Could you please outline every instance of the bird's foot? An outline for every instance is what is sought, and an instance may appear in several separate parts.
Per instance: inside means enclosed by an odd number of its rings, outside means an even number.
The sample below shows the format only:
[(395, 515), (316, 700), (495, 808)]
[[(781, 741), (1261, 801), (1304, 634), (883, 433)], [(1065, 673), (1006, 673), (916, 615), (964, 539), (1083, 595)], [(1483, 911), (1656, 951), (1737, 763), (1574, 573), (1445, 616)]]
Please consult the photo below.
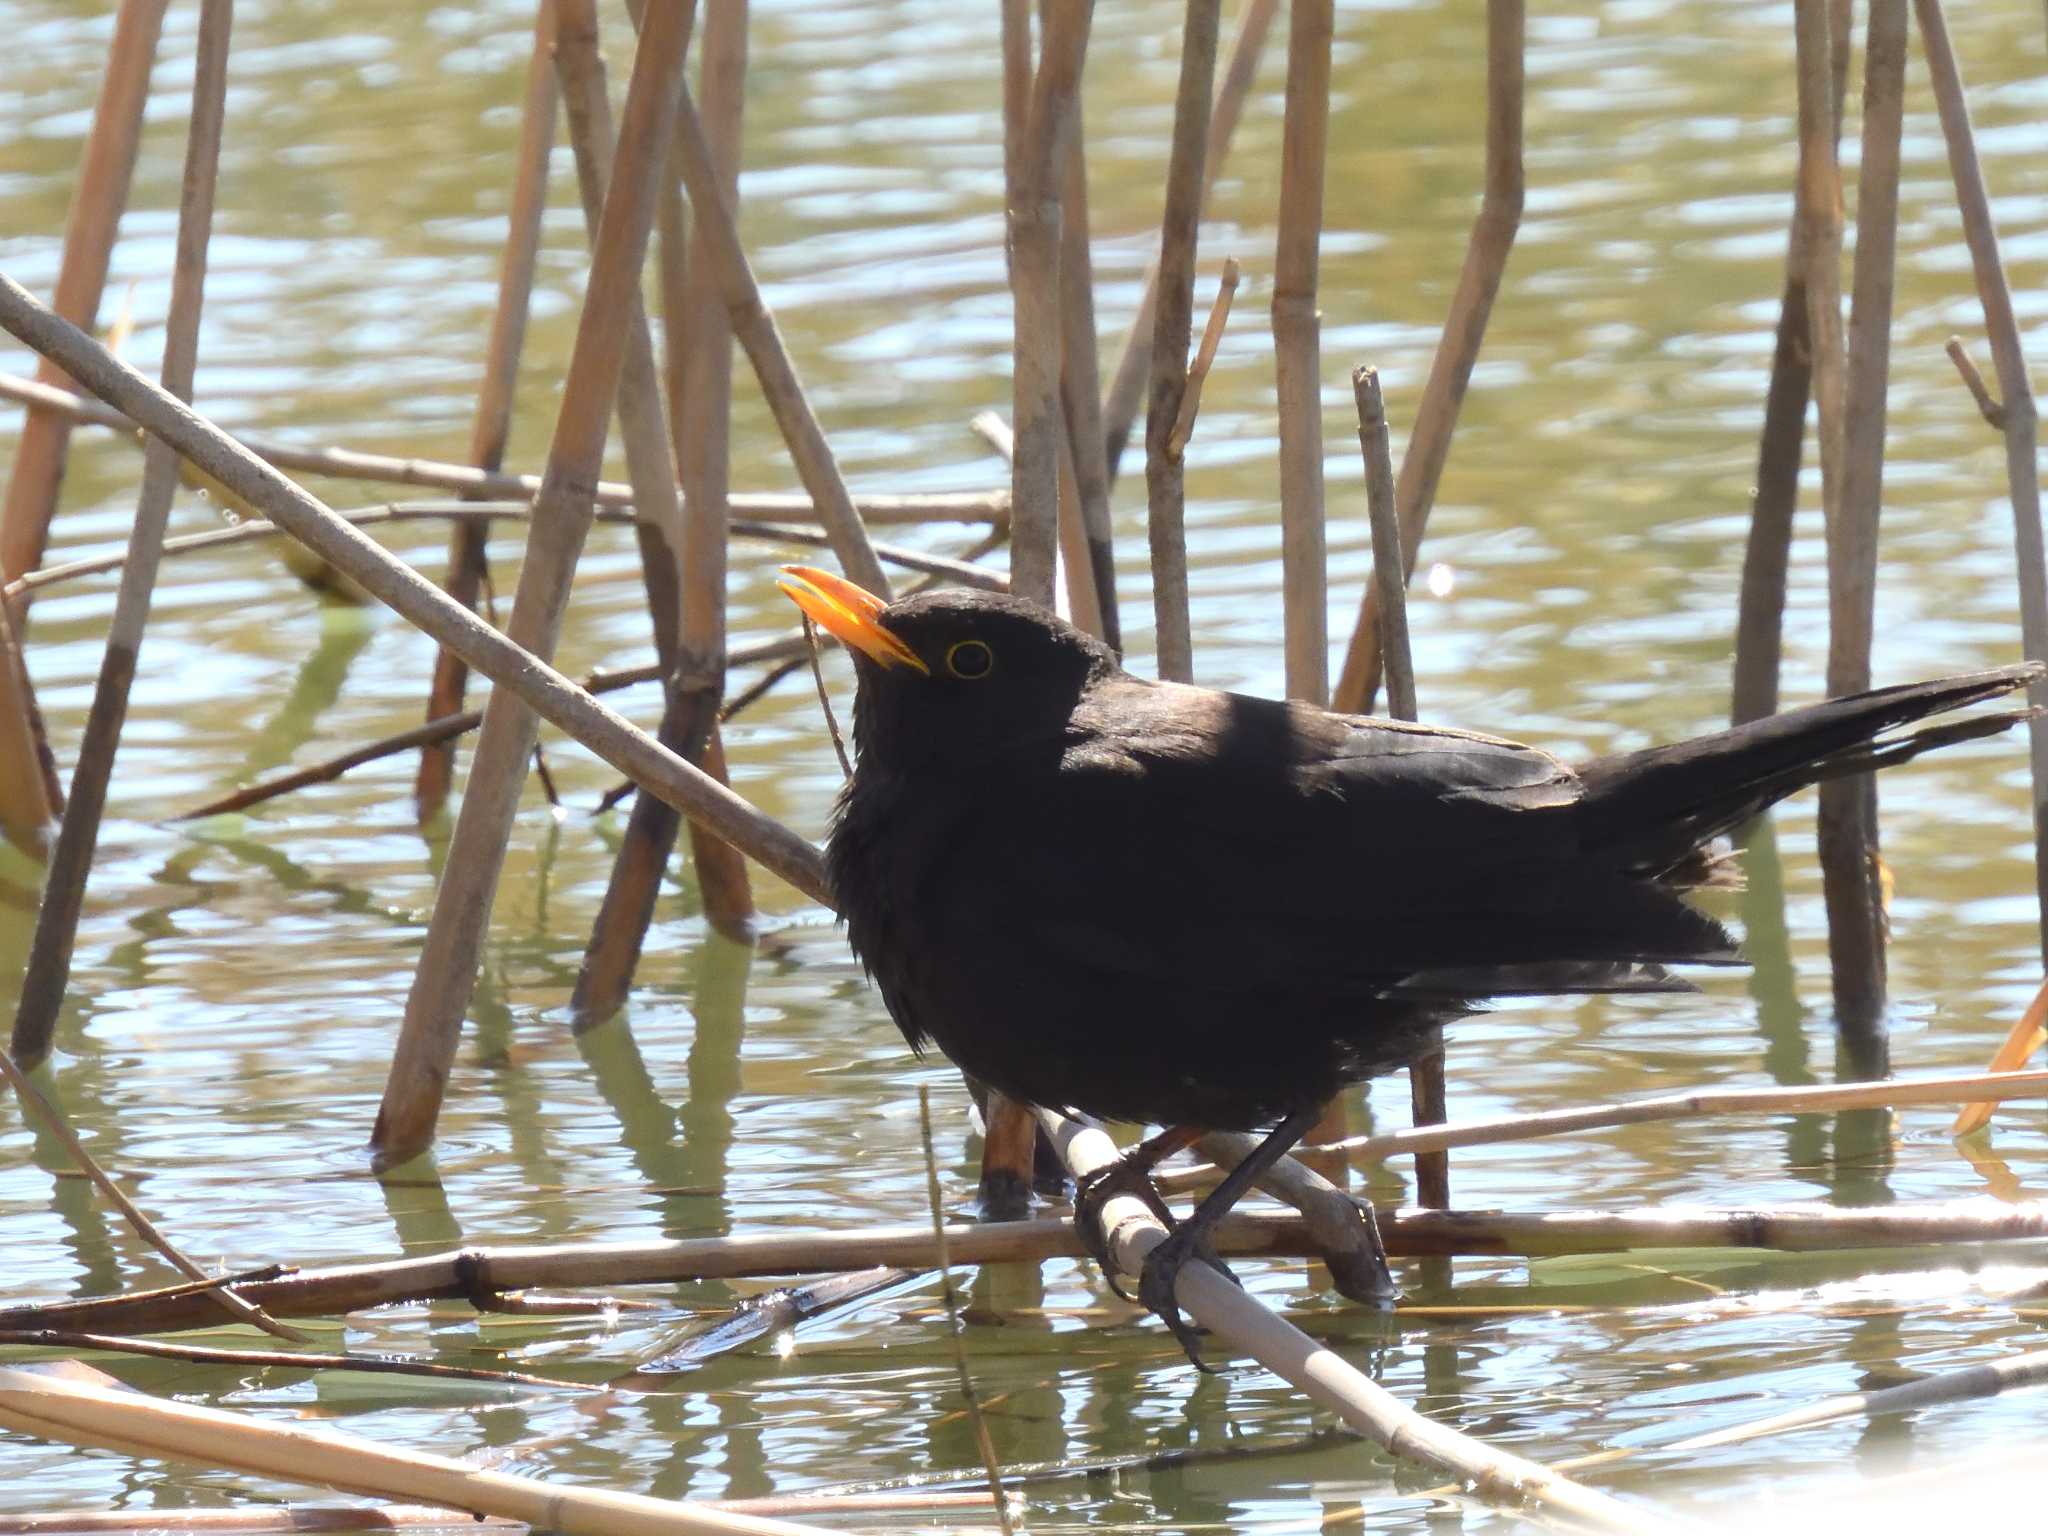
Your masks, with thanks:
[(1240, 1283), (1210, 1245), (1206, 1233), (1191, 1222), (1182, 1224), (1148, 1254), (1141, 1278), (1139, 1296), (1141, 1302), (1164, 1322), (1197, 1368), (1208, 1373), (1215, 1370), (1203, 1360), (1198, 1346), (1199, 1334), (1186, 1320), (1177, 1301), (1176, 1286), (1181, 1269), (1191, 1258), (1208, 1264), (1234, 1284)]
[(1075, 1227), (1083, 1245), (1114, 1293), (1127, 1302), (1137, 1303), (1138, 1298), (1125, 1291), (1117, 1279), (1117, 1269), (1109, 1250), (1109, 1240), (1103, 1214), (1108, 1201), (1120, 1195), (1134, 1195), (1171, 1230), (1177, 1222), (1149, 1179), (1150, 1164), (1140, 1164), (1126, 1157), (1097, 1169), (1077, 1179), (1073, 1198)]

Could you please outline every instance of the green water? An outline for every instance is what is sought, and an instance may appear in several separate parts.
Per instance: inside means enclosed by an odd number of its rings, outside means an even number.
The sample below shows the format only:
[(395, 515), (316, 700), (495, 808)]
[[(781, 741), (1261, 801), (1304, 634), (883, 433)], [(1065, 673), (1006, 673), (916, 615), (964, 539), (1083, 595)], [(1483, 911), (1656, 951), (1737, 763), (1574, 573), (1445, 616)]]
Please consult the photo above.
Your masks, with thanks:
[[(550, 737), (563, 814), (530, 793), (517, 828), (433, 1168), (390, 1186), (365, 1177), (363, 1153), (448, 832), (413, 824), (410, 759), (393, 758), (243, 817), (172, 826), (168, 814), (280, 765), (309, 763), (417, 720), (432, 648), (391, 615), (324, 606), (252, 545), (178, 560), (157, 596), (50, 1081), (132, 1193), (204, 1262), (333, 1262), (496, 1242), (773, 1232), (923, 1219), (916, 1089), (932, 1088), (948, 1202), (969, 1200), (975, 1164), (957, 1078), (909, 1055), (826, 915), (757, 872), (767, 935), (752, 959), (707, 936), (689, 867), (663, 897), (628, 1016), (578, 1043), (562, 1014), (624, 819), (588, 813), (612, 771)], [(1411, 610), (1424, 715), (1582, 755), (1705, 730), (1726, 717), (1732, 615), (1793, 180), (1790, 10), (1781, 6), (1609, 2), (1531, 18), (1527, 213), (1424, 550), (1446, 577)], [(460, 459), (491, 308), (531, 13), (381, 4), (240, 7), (197, 398), (248, 434)], [(993, 13), (928, 3), (754, 8), (743, 233), (821, 420), (857, 490), (977, 490), (1004, 478), (965, 423), (1010, 401)], [(1253, 1290), (1444, 1421), (1538, 1459), (1675, 1438), (1856, 1388), (1865, 1372), (1945, 1368), (2040, 1344), (2042, 1305), (2008, 1298), (2039, 1272), (1930, 1253), (1870, 1263), (1740, 1254), (1456, 1264), (1456, 1313), (1388, 1322), (1347, 1308), (1296, 1265), (1243, 1266)], [(565, 1481), (694, 1497), (742, 1496), (976, 1466), (930, 1289), (878, 1302), (593, 1413), (567, 1397), (375, 1378), (102, 1361), (142, 1388), (455, 1454), (516, 1446), (510, 1466)], [(969, 1358), (1005, 1462), (1091, 1461), (1165, 1449), (1196, 1462), (1037, 1486), (1030, 1527), (1301, 1528), (1435, 1530), (1424, 1477), (1328, 1430), (1331, 1421), (1256, 1367), (1198, 1379), (1163, 1332), (1066, 1262), (977, 1276)], [(1398, 437), (1412, 416), (1478, 195), (1483, 46), (1479, 6), (1418, 4), (1339, 13), (1322, 285), (1332, 636), (1345, 636), (1369, 560), (1347, 371), (1380, 367)], [(2018, 648), (2002, 455), (1940, 351), (1952, 331), (1987, 352), (1919, 59), (1910, 74), (1876, 675), (1889, 681), (2011, 660)], [(1782, 883), (1763, 864), (1739, 904), (1765, 972), (1707, 975), (1697, 997), (1518, 1003), (1459, 1027), (1450, 1046), (1454, 1119), (1653, 1091), (1830, 1080), (1835, 1063), (1810, 797), (1776, 816)], [(1924, 1200), (2037, 1189), (2048, 1139), (2037, 1107), (2002, 1113), (1989, 1170), (1957, 1155), (1942, 1110), (1652, 1125), (1458, 1154), (1457, 1203), (1520, 1209)], [(1885, 781), (1895, 1065), (1912, 1074), (1978, 1067), (2038, 982), (2023, 746), (2001, 738), (1914, 765)], [(1269, 285), (1285, 53), (1282, 27), (1203, 234), (1203, 304), (1225, 253), (1247, 273), (1187, 461), (1198, 679), (1271, 694), (1282, 678)], [(68, 0), (0, 0), (0, 268), (46, 294), (110, 21)], [(1112, 359), (1140, 290), (1172, 112), (1176, 6), (1129, 0), (1098, 8), (1086, 85), (1098, 310)], [(2038, 1436), (2040, 1400), (2023, 1397), (1627, 1466), (1602, 1487), (1731, 1512)], [(2038, 360), (2048, 265), (2048, 55), (2039, 7), (2011, 2), (1952, 8), (2017, 303)], [(165, 1275), (8, 1103), (0, 1104), (0, 1300), (97, 1294)], [(602, 1380), (662, 1339), (677, 1313), (562, 1322), (420, 1307), (350, 1317), (324, 1340)], [(155, 367), (166, 303), (195, 8), (174, 6), (103, 323), (133, 284), (132, 361)], [(179, 1507), (287, 1497), (284, 1485), (0, 1435), (0, 1514), (64, 1506)], [(772, 814), (821, 837), (839, 772), (801, 679), (736, 721), (727, 738), (736, 787)], [(585, 262), (566, 150), (560, 150), (509, 463), (538, 468), (573, 333)], [(102, 577), (37, 602), (29, 658), (61, 762), (75, 752), (114, 590)], [(594, 534), (560, 654), (566, 671), (641, 660), (649, 647), (630, 538)], [(55, 556), (118, 550), (141, 461), (106, 433), (75, 441)], [(1795, 543), (1785, 697), (1817, 696), (1827, 641), (1816, 486)], [(1116, 496), (1122, 603), (1134, 667), (1151, 663), (1142, 493), (1132, 458)], [(795, 480), (743, 365), (733, 448), (739, 489), (789, 489)], [(730, 597), (736, 644), (788, 626), (768, 549), (737, 550)], [(31, 930), (30, 872), (0, 869), (0, 974), (10, 997)], [(1407, 1123), (1398, 1079), (1355, 1095), (1354, 1126)], [(413, 524), (385, 542), (438, 573), (444, 536)], [(677, 1309), (718, 1308), (751, 1286), (665, 1290)], [(173, 532), (214, 527), (216, 509), (185, 496)], [(1408, 1188), (1401, 1163), (1361, 1178), (1383, 1200)], [(367, 505), (377, 488), (317, 483), (332, 505)], [(957, 550), (973, 530), (930, 527), (903, 538)], [(517, 564), (516, 529), (494, 542), (501, 591)], [(618, 699), (649, 723), (659, 704), (646, 688)]]

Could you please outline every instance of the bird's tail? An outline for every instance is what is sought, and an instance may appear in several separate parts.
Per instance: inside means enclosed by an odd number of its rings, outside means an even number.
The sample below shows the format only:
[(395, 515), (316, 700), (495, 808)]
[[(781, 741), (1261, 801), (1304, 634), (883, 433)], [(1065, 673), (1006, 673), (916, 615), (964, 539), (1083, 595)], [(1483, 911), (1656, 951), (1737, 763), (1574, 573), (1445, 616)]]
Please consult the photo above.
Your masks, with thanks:
[(1584, 787), (1582, 836), (1589, 846), (1614, 850), (1632, 868), (1659, 875), (1691, 863), (1703, 843), (1745, 822), (1787, 795), (1821, 780), (1888, 767), (1933, 749), (2003, 731), (2037, 711), (2021, 708), (1935, 724), (1890, 737), (1886, 731), (2017, 691), (2048, 672), (2039, 662), (2028, 662), (1981, 672), (1876, 690), (1818, 703), (1690, 741), (1599, 759), (1579, 770)]

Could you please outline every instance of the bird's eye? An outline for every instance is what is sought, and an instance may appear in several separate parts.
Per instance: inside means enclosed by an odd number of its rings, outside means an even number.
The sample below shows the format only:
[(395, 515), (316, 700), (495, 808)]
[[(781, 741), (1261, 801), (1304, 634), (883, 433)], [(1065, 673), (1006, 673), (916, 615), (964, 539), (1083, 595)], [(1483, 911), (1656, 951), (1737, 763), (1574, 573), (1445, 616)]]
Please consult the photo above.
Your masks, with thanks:
[(954, 644), (946, 653), (946, 664), (949, 672), (955, 677), (975, 681), (988, 675), (993, 669), (993, 653), (984, 642), (977, 640), (965, 640)]

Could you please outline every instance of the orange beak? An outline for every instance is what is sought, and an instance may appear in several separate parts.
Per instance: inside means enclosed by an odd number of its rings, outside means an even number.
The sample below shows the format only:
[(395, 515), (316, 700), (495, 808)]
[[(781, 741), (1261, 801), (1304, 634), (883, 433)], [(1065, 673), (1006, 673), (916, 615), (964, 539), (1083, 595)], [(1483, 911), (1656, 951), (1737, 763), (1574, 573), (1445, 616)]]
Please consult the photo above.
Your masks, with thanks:
[(784, 579), (777, 581), (778, 588), (793, 600), (803, 612), (834, 637), (885, 667), (903, 665), (929, 677), (929, 667), (896, 635), (878, 621), (887, 604), (854, 583), (819, 568), (792, 565), (781, 567)]

